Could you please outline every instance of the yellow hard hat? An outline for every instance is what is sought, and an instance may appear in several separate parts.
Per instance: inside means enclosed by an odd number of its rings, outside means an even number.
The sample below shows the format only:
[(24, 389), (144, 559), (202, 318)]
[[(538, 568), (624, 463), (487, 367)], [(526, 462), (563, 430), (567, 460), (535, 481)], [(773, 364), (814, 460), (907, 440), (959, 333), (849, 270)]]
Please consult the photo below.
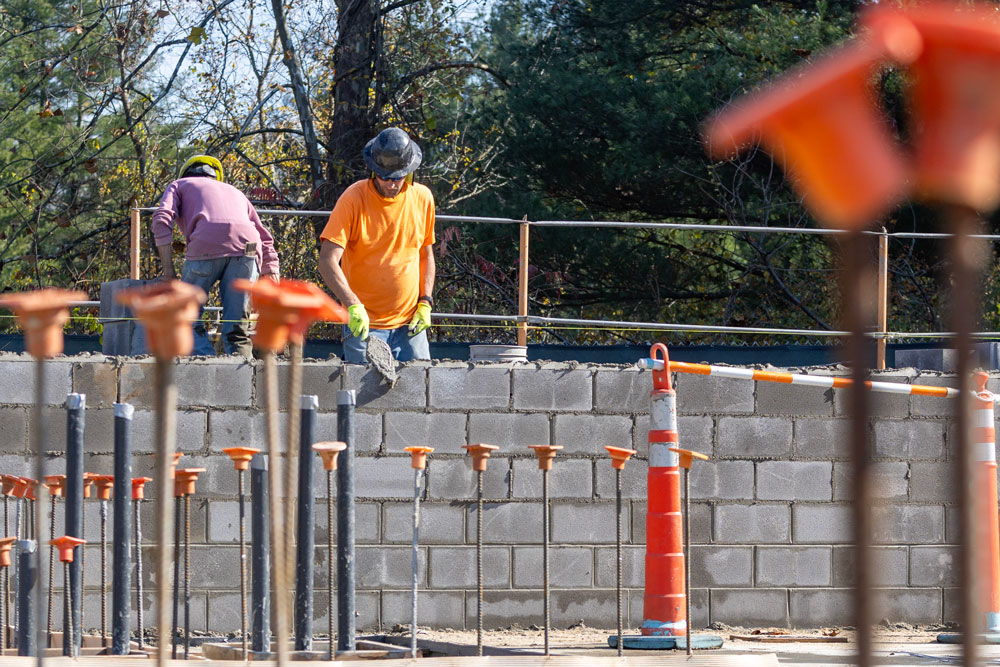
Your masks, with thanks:
[(211, 167), (215, 170), (217, 181), (223, 181), (224, 177), (221, 162), (215, 157), (207, 155), (195, 155), (188, 159), (181, 167), (178, 173), (178, 177), (182, 177), (187, 169), (198, 164), (204, 164)]

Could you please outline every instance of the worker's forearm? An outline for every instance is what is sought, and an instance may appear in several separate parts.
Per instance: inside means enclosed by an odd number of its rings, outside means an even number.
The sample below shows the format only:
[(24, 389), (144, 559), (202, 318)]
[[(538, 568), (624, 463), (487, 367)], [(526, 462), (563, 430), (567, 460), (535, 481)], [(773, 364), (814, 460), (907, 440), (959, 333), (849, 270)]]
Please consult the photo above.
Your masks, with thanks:
[(433, 296), (433, 291), (436, 274), (436, 266), (432, 250), (432, 246), (426, 246), (427, 252), (422, 252), (420, 263), (420, 295)]
[(173, 258), (172, 247), (170, 243), (157, 246), (157, 248), (162, 267), (163, 277), (169, 279), (177, 278), (176, 276), (173, 264)]
[(361, 302), (351, 289), (339, 264), (339, 258), (331, 256), (327, 252), (322, 252), (318, 265), (319, 271), (324, 282), (342, 304), (350, 306)]

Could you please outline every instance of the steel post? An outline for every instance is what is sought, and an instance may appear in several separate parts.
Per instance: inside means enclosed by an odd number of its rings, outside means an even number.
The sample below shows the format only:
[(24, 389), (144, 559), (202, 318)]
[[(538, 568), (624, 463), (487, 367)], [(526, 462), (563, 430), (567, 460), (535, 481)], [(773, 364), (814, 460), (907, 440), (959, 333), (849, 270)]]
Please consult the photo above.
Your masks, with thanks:
[(40, 586), (37, 575), (39, 571), (36, 564), (37, 548), (37, 542), (29, 540), (19, 540), (17, 544), (18, 570), (18, 594), (17, 608), (18, 616), (17, 633), (18, 656), (33, 656), (38, 655), (37, 646), (35, 592)]
[(414, 468), (414, 494), (413, 517), (412, 544), (411, 571), (411, 640), (410, 644), (411, 658), (416, 658), (417, 642), (418, 583), (419, 569), (419, 550), (420, 494), (420, 482), (422, 469)]
[(131, 538), (131, 515), (129, 506), (132, 490), (132, 424), (134, 409), (130, 403), (114, 403), (115, 422), (114, 431), (114, 479), (113, 506), (114, 512), (112, 557), (113, 569), (111, 654), (116, 655), (127, 655), (129, 651), (130, 604)]
[(270, 560), (269, 556), (270, 546), (269, 538), (268, 459), (264, 454), (256, 454), (250, 463), (250, 480), (252, 509), (251, 524), (251, 618), (252, 635), (251, 650), (259, 653), (268, 651), (270, 644)]
[(327, 567), (328, 599), (328, 627), (329, 649), (328, 660), (334, 660), (335, 646), (334, 642), (336, 623), (334, 586), (335, 530), (336, 523), (334, 503), (334, 471), (329, 469), (326, 473), (327, 479), (327, 532)]
[(615, 468), (616, 492), (616, 592), (617, 614), (617, 653), (619, 657), (623, 656), (623, 602), (622, 579), (622, 511), (621, 468)]
[[(65, 518), (65, 535), (83, 539), (84, 533), (83, 523), (84, 499), (84, 467), (83, 460), (86, 398), (84, 394), (71, 393), (66, 398), (67, 421), (66, 475), (64, 508)], [(71, 597), (63, 602), (69, 607), (74, 639), (79, 642), (82, 635), (81, 603), (83, 587), (83, 571), (80, 559), (74, 559), (69, 565)], [(64, 641), (63, 655), (71, 655), (68, 643)]]
[(172, 622), (170, 627), (171, 659), (177, 659), (177, 654), (179, 637), (177, 631), (179, 623), (180, 569), (181, 537), (181, 522), (182, 518), (181, 497), (175, 489), (174, 520), (173, 576), (172, 601)]
[(484, 594), (483, 561), (483, 478), (484, 471), (480, 469), (477, 473), (477, 515), (476, 538), (476, 560), (477, 582), (477, 620), (476, 624), (477, 634), (477, 656), (483, 656), (483, 617), (482, 613)]
[(172, 494), (173, 478), (177, 391), (174, 382), (174, 360), (157, 358), (155, 362), (156, 375), (155, 394), (156, 473), (157, 521), (157, 557), (155, 579), (157, 583), (157, 662), (160, 667), (167, 667), (169, 637), (174, 633), (168, 630), (170, 619), (170, 561), (172, 554), (168, 547), (170, 540), (170, 529), (173, 522), (173, 506), (169, 500)]
[(184, 509), (184, 659), (188, 660), (190, 656), (190, 605), (191, 601), (190, 586), (191, 581), (190, 570), (190, 500), (192, 493), (188, 492), (184, 496), (183, 511)]
[(338, 537), (337, 552), (339, 568), (338, 573), (338, 627), (337, 648), (341, 651), (353, 651), (355, 647), (356, 620), (355, 611), (355, 514), (354, 501), (355, 495), (353, 458), (356, 445), (354, 430), (354, 412), (356, 399), (354, 390), (339, 390), (338, 395), (338, 440), (347, 444), (340, 458), (338, 486)]
[(245, 518), (245, 483), (243, 470), (237, 470), (238, 478), (239, 512), (240, 572), (241, 602), (241, 638), (242, 658), (247, 661), (249, 645), (247, 622), (247, 564)]
[(142, 545), (141, 498), (133, 500), (133, 508), (135, 539), (134, 547), (135, 551), (136, 573), (136, 606), (137, 628), (137, 645), (141, 651), (144, 646), (144, 637), (145, 631), (143, 613), (143, 592), (142, 579), (143, 573)]
[(318, 408), (318, 397), (314, 395), (302, 395), (300, 404), (301, 408), (299, 442), (298, 481), (297, 542), (295, 588), (295, 650), (312, 651), (314, 611), (313, 593), (314, 589), (315, 538), (314, 531), (315, 500), (312, 446), (315, 440), (316, 412)]

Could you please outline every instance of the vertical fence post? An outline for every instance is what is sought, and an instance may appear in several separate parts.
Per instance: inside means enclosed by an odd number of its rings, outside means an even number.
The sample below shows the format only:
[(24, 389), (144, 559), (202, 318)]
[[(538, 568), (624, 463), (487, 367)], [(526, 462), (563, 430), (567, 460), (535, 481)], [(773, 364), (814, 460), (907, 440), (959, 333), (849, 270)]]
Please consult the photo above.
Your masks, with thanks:
[(887, 230), (883, 227), (878, 238), (877, 300), (877, 330), (882, 336), (877, 341), (877, 369), (882, 370), (886, 369), (886, 354), (887, 340), (884, 336), (887, 332), (888, 302), (888, 237)]
[(140, 277), (139, 263), (140, 251), (140, 212), (136, 207), (130, 210), (130, 278), (137, 281)]
[(520, 224), (519, 259), (518, 282), (518, 313), (519, 319), (517, 327), (517, 345), (522, 346), (527, 346), (527, 326), (528, 304), (528, 269), (529, 247), (529, 224), (526, 214)]

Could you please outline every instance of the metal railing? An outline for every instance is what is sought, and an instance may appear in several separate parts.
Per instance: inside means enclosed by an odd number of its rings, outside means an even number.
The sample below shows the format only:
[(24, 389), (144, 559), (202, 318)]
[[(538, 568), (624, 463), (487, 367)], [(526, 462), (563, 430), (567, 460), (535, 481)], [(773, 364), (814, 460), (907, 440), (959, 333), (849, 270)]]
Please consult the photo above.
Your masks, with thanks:
[[(785, 335), (821, 337), (846, 337), (848, 331), (765, 327), (744, 327), (713, 325), (558, 318), (530, 315), (528, 293), (529, 235), (530, 227), (645, 229), (723, 233), (738, 233), (794, 234), (826, 236), (842, 236), (848, 232), (839, 229), (649, 222), (541, 220), (537, 221), (499, 217), (437, 214), (435, 222), (456, 223), (508, 224), (519, 226), (518, 309), (514, 315), (447, 313), (434, 312), (436, 318), (480, 322), (512, 322), (516, 324), (518, 345), (527, 345), (527, 330), (531, 325), (695, 332), (700, 333)], [(878, 238), (877, 298), (877, 320), (875, 328), (865, 334), (876, 342), (876, 364), (878, 369), (885, 369), (887, 341), (896, 338), (953, 338), (954, 332), (888, 332), (888, 242), (889, 238), (906, 239), (947, 239), (955, 235), (947, 233), (890, 232), (883, 229), (861, 232)], [(141, 212), (155, 212), (155, 206), (131, 209), (130, 278), (139, 279)], [(331, 214), (326, 210), (257, 209), (260, 216), (325, 217)], [(1000, 240), (1000, 235), (978, 234), (970, 238), (994, 241)], [(1000, 332), (974, 332), (974, 338), (1000, 337)]]

